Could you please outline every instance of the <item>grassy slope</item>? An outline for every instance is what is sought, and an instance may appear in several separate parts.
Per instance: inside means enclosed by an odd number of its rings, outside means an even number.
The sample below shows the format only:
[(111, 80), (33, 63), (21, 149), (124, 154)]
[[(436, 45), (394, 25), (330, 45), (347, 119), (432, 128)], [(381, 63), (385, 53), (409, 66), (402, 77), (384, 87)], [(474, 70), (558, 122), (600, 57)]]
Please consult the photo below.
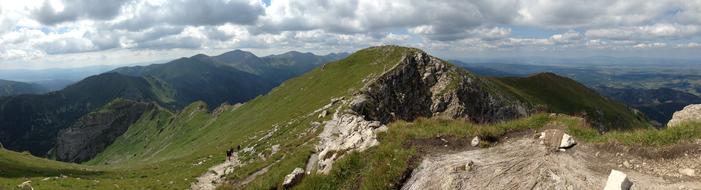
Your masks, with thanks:
[[(193, 179), (208, 168), (224, 159), (223, 152), (228, 148), (236, 145), (253, 146), (260, 152), (265, 152), (273, 144), (282, 144), (280, 154), (290, 155), (270, 168), (271, 172), (251, 184), (266, 187), (279, 181), (294, 168), (304, 163), (312, 147), (304, 142), (314, 139), (315, 133), (300, 137), (295, 135), (308, 128), (311, 121), (320, 120), (315, 116), (308, 118), (303, 116), (330, 102), (330, 98), (350, 95), (354, 89), (362, 88), (362, 80), (370, 75), (376, 75), (392, 67), (397, 63), (406, 49), (375, 48), (363, 50), (344, 60), (327, 64), (300, 77), (287, 81), (266, 95), (254, 99), (234, 111), (226, 111), (215, 117), (200, 108), (202, 103), (189, 106), (181, 113), (172, 117), (165, 113), (157, 114), (157, 120), (162, 122), (171, 118), (175, 120), (163, 126), (164, 130), (152, 130), (158, 125), (153, 121), (140, 121), (141, 126), (137, 125), (129, 130), (124, 138), (120, 138), (102, 154), (89, 163), (97, 165), (90, 167), (103, 173), (93, 176), (83, 176), (81, 180), (71, 178), (57, 181), (73, 184), (61, 186), (52, 181), (41, 181), (39, 176), (32, 179), (36, 186), (44, 186), (57, 185), (55, 189), (77, 189), (88, 188), (83, 182), (85, 178), (99, 180), (101, 184), (117, 185), (124, 189), (137, 189), (148, 188), (159, 189), (186, 188)], [(265, 143), (257, 143), (247, 137), (256, 136), (260, 137), (275, 124), (283, 125), (294, 120)], [(25, 180), (21, 177), (0, 178), (0, 184), (18, 184)], [(255, 162), (241, 169), (241, 171), (253, 171), (268, 164)], [(203, 159), (209, 160), (201, 165), (192, 165)], [(145, 147), (126, 146), (135, 142)], [(45, 176), (52, 176), (52, 173), (45, 173)], [(377, 57), (385, 57), (381, 60), (376, 60)], [(110, 161), (110, 165), (103, 164)]]
[(530, 102), (535, 105), (547, 105), (546, 111), (576, 115), (580, 115), (585, 112), (587, 117), (600, 121), (607, 129), (623, 129), (645, 127), (649, 126), (649, 124), (642, 114), (637, 114), (623, 104), (610, 100), (600, 95), (594, 91), (568, 78), (562, 77), (549, 73), (542, 73), (523, 78), (516, 77), (490, 78), (498, 87), (515, 95), (526, 102)]

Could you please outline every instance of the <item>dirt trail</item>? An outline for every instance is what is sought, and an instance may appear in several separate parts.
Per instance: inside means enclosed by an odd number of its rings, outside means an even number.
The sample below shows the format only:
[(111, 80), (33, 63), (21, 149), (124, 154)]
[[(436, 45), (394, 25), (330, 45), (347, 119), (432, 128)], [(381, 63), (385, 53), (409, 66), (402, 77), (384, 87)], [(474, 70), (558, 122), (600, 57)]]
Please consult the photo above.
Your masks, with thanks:
[(227, 174), (233, 172), (233, 169), (240, 164), (237, 153), (234, 153), (231, 158), (223, 163), (216, 165), (212, 167), (206, 172), (200, 176), (196, 178), (197, 182), (192, 184), (190, 188), (192, 190), (214, 190), (217, 186), (223, 182), (223, 177)]
[[(455, 153), (439, 153), (426, 156), (418, 168), (414, 170), (411, 177), (404, 185), (403, 190), (434, 189), (603, 189), (611, 169), (620, 170), (627, 174), (634, 183), (632, 189), (701, 189), (701, 177), (695, 176), (670, 177), (669, 175), (649, 173), (645, 171), (654, 171), (656, 167), (665, 168), (675, 164), (660, 158), (659, 162), (650, 160), (639, 168), (622, 166), (619, 161), (622, 155), (618, 154), (605, 153), (601, 150), (588, 145), (578, 145), (564, 152), (553, 152), (540, 145), (537, 139), (527, 137), (515, 138), (491, 148), (471, 150)], [(625, 155), (630, 159), (641, 159), (631, 155)], [(470, 161), (474, 164), (470, 167), (465, 167)], [(699, 157), (701, 155), (694, 155), (689, 158)]]

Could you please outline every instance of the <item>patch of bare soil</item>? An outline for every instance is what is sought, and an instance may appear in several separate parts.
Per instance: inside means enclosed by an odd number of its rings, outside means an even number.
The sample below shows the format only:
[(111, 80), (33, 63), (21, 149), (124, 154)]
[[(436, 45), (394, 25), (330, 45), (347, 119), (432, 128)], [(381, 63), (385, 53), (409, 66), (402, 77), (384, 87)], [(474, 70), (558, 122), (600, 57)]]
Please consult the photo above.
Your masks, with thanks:
[[(532, 131), (516, 135), (508, 135), (494, 146), (489, 148), (442, 152), (438, 151), (428, 151), (426, 155), (412, 172), (402, 189), (408, 190), (419, 189), (603, 189), (611, 169), (620, 170), (627, 174), (630, 180), (634, 182), (632, 189), (701, 189), (701, 178), (697, 176), (679, 175), (669, 175), (666, 173), (675, 173), (680, 174), (679, 169), (694, 169), (699, 172), (698, 166), (701, 162), (701, 154), (695, 153), (686, 153), (686, 156), (678, 156), (674, 159), (656, 158), (646, 158), (641, 155), (621, 153), (594, 145), (581, 143), (564, 152), (554, 152), (539, 144), (538, 140), (533, 138)], [(426, 145), (436, 144), (437, 141), (433, 140)], [(673, 148), (667, 151), (677, 150)]]
[(677, 181), (694, 180), (701, 181), (701, 139), (694, 142), (686, 142), (664, 147), (653, 147), (627, 146), (611, 143), (597, 145), (593, 145), (593, 149), (597, 150), (601, 156), (614, 163), (620, 168), (639, 172), (651, 175), (662, 177), (672, 181)]

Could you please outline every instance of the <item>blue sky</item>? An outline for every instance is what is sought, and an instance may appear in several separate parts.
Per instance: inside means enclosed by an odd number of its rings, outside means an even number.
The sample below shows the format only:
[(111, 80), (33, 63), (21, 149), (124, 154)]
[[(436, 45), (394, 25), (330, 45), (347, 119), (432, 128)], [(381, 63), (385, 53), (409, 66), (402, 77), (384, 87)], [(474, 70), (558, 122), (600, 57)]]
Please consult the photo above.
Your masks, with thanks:
[(324, 54), (334, 52), (350, 52), (370, 46), (392, 44), (416, 47), (445, 58), (541, 56), (550, 57), (618, 56), (625, 57), (663, 57), (693, 59), (701, 59), (701, 0), (511, 0), (449, 0), (437, 1), (415, 0), (228, 0), (115, 0), (108, 1), (90, 0), (32, 0), (20, 1), (0, 0), (0, 69), (25, 68), (79, 67), (93, 65), (116, 65), (167, 60), (199, 53), (216, 54), (236, 49), (248, 50), (260, 55), (273, 54), (293, 50)]

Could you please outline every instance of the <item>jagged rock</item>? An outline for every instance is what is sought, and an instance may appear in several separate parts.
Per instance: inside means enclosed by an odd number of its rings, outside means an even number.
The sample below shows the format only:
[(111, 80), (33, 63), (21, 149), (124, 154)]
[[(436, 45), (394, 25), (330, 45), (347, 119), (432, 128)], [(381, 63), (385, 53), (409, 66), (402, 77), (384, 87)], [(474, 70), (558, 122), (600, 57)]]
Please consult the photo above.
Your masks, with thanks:
[(283, 183), (283, 187), (285, 188), (289, 188), (293, 186), (301, 180), (301, 179), (304, 175), (304, 169), (300, 168), (295, 168), (291, 173), (285, 176)]
[(34, 190), (31, 183), (32, 183), (31, 180), (27, 180), (29, 181), (26, 181), (16, 186), (20, 189), (27, 189)]
[(477, 136), (475, 136), (471, 141), (471, 146), (475, 147), (479, 145), (480, 141), (480, 138)]
[(693, 104), (685, 107), (681, 110), (674, 113), (671, 120), (668, 122), (667, 126), (670, 127), (674, 127), (684, 123), (697, 121), (695, 122), (701, 122), (701, 104)]
[(479, 123), (484, 123), (507, 120), (524, 116), (528, 114), (527, 107), (518, 101), (511, 100), (488, 89), (488, 85), (479, 78), (468, 72), (447, 63), (420, 50), (415, 50), (404, 56), (400, 63), (392, 69), (384, 73), (376, 79), (369, 82), (361, 92), (353, 97), (350, 106), (352, 110), (362, 115), (369, 120), (379, 121), (384, 124), (397, 119), (412, 121), (418, 117), (445, 116), (452, 118), (463, 118)]
[(560, 145), (559, 144), (559, 148), (561, 148), (565, 149), (573, 147), (575, 144), (576, 146), (576, 142), (573, 137), (565, 133), (563, 133)]
[(120, 136), (147, 111), (157, 109), (156, 104), (135, 102), (128, 100), (123, 100), (110, 103), (106, 108), (86, 115), (82, 117), (70, 127), (59, 131), (55, 150), (57, 160), (77, 163), (88, 160), (98, 154), (113, 142)]
[(611, 170), (611, 172), (606, 183), (606, 185), (603, 190), (629, 190), (633, 184), (629, 179), (628, 179), (626, 174), (620, 171), (616, 170)]
[(695, 171), (694, 169), (686, 168), (682, 168), (684, 169), (679, 169), (679, 173), (683, 174), (687, 176), (694, 177), (696, 176)]

